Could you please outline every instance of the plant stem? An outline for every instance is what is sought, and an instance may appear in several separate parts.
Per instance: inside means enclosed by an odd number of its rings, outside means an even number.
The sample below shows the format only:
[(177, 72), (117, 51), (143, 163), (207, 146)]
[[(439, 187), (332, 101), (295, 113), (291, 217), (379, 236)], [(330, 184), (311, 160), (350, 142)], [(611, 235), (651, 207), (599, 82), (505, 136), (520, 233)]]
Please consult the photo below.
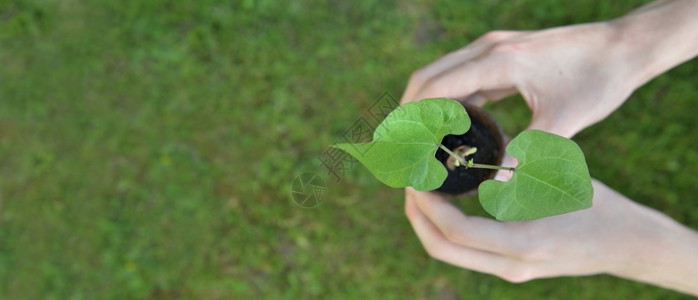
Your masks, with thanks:
[(504, 170), (513, 172), (516, 171), (514, 167), (508, 167), (491, 165), (481, 164), (472, 163), (469, 167), (474, 168), (491, 169), (500, 170)]
[(513, 167), (507, 167), (491, 165), (481, 164), (474, 163), (466, 161), (465, 159), (457, 155), (450, 150), (448, 148), (441, 144), (439, 144), (439, 147), (451, 156), (458, 160), (461, 164), (461, 165), (466, 167), (467, 168), (478, 168), (487, 169), (504, 170), (513, 172), (516, 169)]

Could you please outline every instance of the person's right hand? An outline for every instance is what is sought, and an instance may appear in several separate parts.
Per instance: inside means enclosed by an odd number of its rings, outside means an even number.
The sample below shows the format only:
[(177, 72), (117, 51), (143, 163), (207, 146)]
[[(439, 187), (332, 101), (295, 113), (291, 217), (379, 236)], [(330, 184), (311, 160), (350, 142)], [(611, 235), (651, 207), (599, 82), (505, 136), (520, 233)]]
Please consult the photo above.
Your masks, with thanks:
[(464, 48), (451, 53), (413, 73), (400, 103), (416, 101), (426, 98), (444, 97), (462, 100), (481, 105), (487, 100), (497, 100), (518, 92), (523, 96), (533, 113), (529, 129), (539, 129), (569, 138), (581, 130), (605, 118), (626, 100), (639, 83), (633, 76), (633, 67), (624, 52), (626, 48), (614, 46), (616, 30), (608, 23), (595, 23), (528, 32), (498, 31), (488, 33)]
[(405, 208), (406, 214), (415, 232), (429, 255), (439, 260), (461, 267), (496, 275), (512, 282), (521, 282), (538, 278), (605, 273), (662, 286), (698, 296), (698, 232), (681, 225), (662, 213), (634, 202), (596, 180), (591, 180), (595, 190), (592, 208), (529, 221), (501, 222), (488, 218), (466, 215), (442, 195), (432, 192), (421, 192), (407, 187)]

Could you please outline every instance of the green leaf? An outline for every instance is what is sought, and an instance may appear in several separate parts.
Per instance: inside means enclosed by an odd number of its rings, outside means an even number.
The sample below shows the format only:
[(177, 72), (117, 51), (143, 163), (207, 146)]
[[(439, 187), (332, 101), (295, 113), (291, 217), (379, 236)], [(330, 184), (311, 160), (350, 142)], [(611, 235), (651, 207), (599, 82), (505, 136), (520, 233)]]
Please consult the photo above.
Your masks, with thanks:
[(442, 185), (448, 174), (442, 163), (435, 158), (435, 154), (443, 137), (448, 134), (464, 134), (470, 127), (470, 120), (463, 106), (459, 103), (453, 100), (442, 98), (434, 98), (405, 104), (392, 111), (375, 130), (372, 142), (366, 143), (349, 143), (337, 144), (333, 146), (347, 152), (357, 159), (372, 172), (377, 179), (391, 187), (400, 187), (411, 186), (417, 190), (423, 191), (436, 189)]
[(528, 130), (523, 132), (509, 143), (505, 150), (519, 161), (512, 178), (507, 182), (502, 182), (491, 180), (483, 182), (479, 187), (480, 202), (486, 211), (502, 221), (528, 220), (565, 213), (591, 207), (592, 203), (593, 190), (590, 177), (583, 153), (577, 144), (571, 140), (563, 137), (537, 130)]

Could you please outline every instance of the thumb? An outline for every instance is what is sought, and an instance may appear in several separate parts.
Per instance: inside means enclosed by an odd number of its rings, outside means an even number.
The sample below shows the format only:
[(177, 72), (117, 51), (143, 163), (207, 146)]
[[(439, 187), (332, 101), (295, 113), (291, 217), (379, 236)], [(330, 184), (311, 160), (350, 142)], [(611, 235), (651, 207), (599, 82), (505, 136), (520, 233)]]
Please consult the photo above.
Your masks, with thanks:
[[(495, 180), (505, 182), (509, 181), (513, 175), (512, 171), (503, 170), (499, 170), (496, 174), (494, 178)], [(514, 167), (518, 165), (518, 160), (506, 153), (502, 161), (502, 166), (510, 167)]]
[[(495, 175), (493, 179), (499, 181), (506, 182), (510, 180), (513, 175), (513, 172), (504, 170), (499, 170)], [(507, 167), (517, 167), (518, 161), (513, 157), (505, 152), (502, 161), (500, 165)], [(508, 145), (511, 140), (510, 136), (504, 135), (503, 140), (504, 138), (504, 146)]]
[(586, 126), (582, 125), (588, 122), (582, 119), (583, 117), (579, 115), (573, 115), (574, 112), (570, 112), (567, 110), (553, 108), (554, 103), (544, 107), (535, 105), (531, 106), (533, 113), (530, 125), (525, 129), (529, 129), (539, 130), (559, 135), (566, 138), (571, 138)]

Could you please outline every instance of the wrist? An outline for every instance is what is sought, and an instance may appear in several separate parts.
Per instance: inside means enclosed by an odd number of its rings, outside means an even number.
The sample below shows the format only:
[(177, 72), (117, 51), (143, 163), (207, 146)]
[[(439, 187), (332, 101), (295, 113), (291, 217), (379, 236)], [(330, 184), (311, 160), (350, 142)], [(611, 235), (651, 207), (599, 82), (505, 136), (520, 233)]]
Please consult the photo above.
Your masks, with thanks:
[(636, 10), (622, 17), (608, 22), (615, 40), (613, 47), (623, 61), (628, 67), (628, 82), (633, 85), (633, 90), (670, 69), (698, 55), (698, 20), (695, 16), (698, 12), (698, 1), (692, 0), (670, 0), (668, 1), (657, 1)]
[(622, 263), (615, 271), (610, 273), (617, 276), (647, 283), (691, 294), (698, 296), (698, 255), (696, 255), (698, 247), (698, 232), (684, 226), (660, 212), (637, 206), (642, 210), (641, 215), (637, 215), (643, 224), (642, 229), (635, 231), (630, 239), (636, 241), (637, 247), (633, 247), (624, 253)]

